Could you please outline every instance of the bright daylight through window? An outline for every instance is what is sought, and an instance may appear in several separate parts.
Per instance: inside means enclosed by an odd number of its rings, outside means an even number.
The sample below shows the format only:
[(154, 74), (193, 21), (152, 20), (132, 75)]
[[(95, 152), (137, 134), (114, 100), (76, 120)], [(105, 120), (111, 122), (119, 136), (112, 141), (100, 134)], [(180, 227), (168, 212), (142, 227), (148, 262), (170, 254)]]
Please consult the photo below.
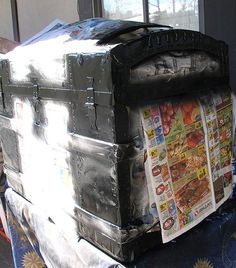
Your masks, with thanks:
[[(198, 4), (198, 0), (148, 0), (149, 17), (149, 21), (152, 22), (169, 25), (175, 27), (173, 28), (178, 28), (194, 30), (199, 30), (199, 19)], [(143, 8), (143, 0), (112, 0), (103, 0), (103, 17), (113, 19), (120, 19), (138, 21), (143, 21), (144, 18), (143, 14), (147, 12)]]
[(155, 22), (157, 23), (170, 25), (176, 28), (188, 29), (195, 30), (199, 30), (198, 6), (198, 0), (149, 0), (149, 16), (150, 22)]

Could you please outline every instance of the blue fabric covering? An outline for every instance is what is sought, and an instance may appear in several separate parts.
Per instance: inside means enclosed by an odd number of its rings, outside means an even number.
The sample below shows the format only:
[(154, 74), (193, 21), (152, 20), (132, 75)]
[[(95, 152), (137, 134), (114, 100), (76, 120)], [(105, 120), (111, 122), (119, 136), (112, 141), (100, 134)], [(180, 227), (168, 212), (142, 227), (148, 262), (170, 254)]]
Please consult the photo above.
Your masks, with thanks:
[[(166, 268), (170, 267), (183, 268), (213, 268), (232, 268), (236, 267), (236, 200), (234, 199), (228, 201), (219, 211), (193, 229), (172, 242), (159, 246), (148, 252), (141, 257), (134, 263), (124, 265), (130, 268), (147, 268)], [(15, 267), (20, 268), (36, 267), (42, 268), (46, 267), (39, 252), (39, 247), (36, 239), (33, 233), (32, 234), (27, 225), (22, 228), (16, 220), (10, 208), (8, 206), (8, 218), (11, 236)], [(29, 266), (34, 264), (36, 266)]]
[(166, 268), (170, 267), (183, 268), (183, 267), (206, 268), (216, 267), (223, 268), (232, 268), (236, 267), (236, 200), (232, 200), (227, 202), (223, 208), (193, 229), (172, 242), (155, 248), (147, 253), (136, 261), (135, 265), (131, 265), (128, 267), (149, 267)]
[[(29, 240), (27, 236), (29, 236), (29, 231), (26, 226), (25, 230), (24, 232), (24, 230), (23, 229), (17, 221), (9, 206), (7, 206), (8, 222), (10, 232), (13, 256), (15, 267), (16, 268), (28, 268), (32, 267), (37, 268), (45, 268), (46, 266), (43, 260), (39, 250), (39, 246), (36, 239), (34, 239), (34, 235), (30, 234), (31, 239)], [(26, 234), (25, 231), (28, 233)]]

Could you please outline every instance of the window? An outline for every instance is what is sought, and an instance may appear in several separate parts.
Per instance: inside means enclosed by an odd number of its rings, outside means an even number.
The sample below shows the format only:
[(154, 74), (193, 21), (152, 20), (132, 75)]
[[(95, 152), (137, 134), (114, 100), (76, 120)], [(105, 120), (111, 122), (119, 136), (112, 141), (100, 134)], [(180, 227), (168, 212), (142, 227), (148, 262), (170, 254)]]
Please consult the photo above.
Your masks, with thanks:
[(139, 21), (146, 21), (169, 25), (175, 28), (180, 28), (194, 30), (199, 30), (199, 19), (198, 4), (198, 0), (128, 0), (102, 0), (102, 16), (106, 18), (115, 19), (121, 19)]
[(198, 7), (198, 0), (149, 0), (149, 21), (162, 24), (166, 24), (175, 27), (173, 28), (178, 28), (194, 30), (199, 30)]
[(103, 0), (102, 3), (102, 13), (103, 17), (111, 19), (121, 19), (126, 20), (143, 21), (143, 4), (142, 0), (128, 0), (130, 1), (124, 0)]

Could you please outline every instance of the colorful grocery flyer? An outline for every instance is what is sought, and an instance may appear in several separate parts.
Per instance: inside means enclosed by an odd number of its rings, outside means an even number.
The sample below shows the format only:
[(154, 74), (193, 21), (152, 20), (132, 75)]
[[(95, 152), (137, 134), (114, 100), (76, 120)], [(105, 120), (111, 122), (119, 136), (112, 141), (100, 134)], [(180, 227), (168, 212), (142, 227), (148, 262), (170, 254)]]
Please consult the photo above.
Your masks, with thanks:
[(232, 146), (233, 115), (232, 112), (232, 103), (231, 96), (228, 90), (217, 93), (212, 93), (201, 97), (200, 101), (206, 123), (206, 129), (208, 136), (209, 156), (210, 160), (210, 164), (214, 189), (216, 208), (217, 208), (227, 200), (230, 196), (232, 192), (232, 173), (231, 162), (232, 154), (231, 156)]
[(175, 238), (193, 227), (213, 212), (228, 198), (231, 193), (231, 149), (232, 145), (230, 128), (232, 130), (232, 106), (230, 94), (227, 92), (223, 94), (210, 94), (201, 98), (190, 98), (182, 99), (176, 98), (141, 108), (140, 110), (144, 131), (147, 148), (149, 176), (151, 176), (151, 181), (161, 226), (163, 242), (167, 242)]

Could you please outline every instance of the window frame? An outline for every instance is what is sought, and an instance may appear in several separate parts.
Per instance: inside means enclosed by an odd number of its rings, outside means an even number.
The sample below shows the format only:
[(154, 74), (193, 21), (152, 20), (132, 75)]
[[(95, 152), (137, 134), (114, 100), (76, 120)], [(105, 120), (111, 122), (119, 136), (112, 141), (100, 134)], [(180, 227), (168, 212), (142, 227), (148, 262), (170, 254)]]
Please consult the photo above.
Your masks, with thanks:
[[(203, 33), (205, 33), (205, 29), (204, 10), (204, 0), (198, 0), (198, 5), (199, 23), (199, 31)], [(102, 12), (103, 8), (102, 0), (89, 0), (92, 1), (93, 9), (93, 13), (91, 17), (103, 17), (103, 16)], [(144, 22), (149, 22), (149, 5), (148, 0), (142, 0), (143, 4), (143, 18)], [(78, 0), (78, 2), (81, 1), (83, 0)]]
[(93, 12), (93, 17), (103, 17), (102, 10), (103, 7), (102, 0), (92, 0)]
[(20, 35), (19, 24), (18, 15), (17, 0), (10, 0), (11, 11), (12, 19), (12, 25), (13, 29), (14, 41), (18, 42), (22, 41), (20, 39)]

